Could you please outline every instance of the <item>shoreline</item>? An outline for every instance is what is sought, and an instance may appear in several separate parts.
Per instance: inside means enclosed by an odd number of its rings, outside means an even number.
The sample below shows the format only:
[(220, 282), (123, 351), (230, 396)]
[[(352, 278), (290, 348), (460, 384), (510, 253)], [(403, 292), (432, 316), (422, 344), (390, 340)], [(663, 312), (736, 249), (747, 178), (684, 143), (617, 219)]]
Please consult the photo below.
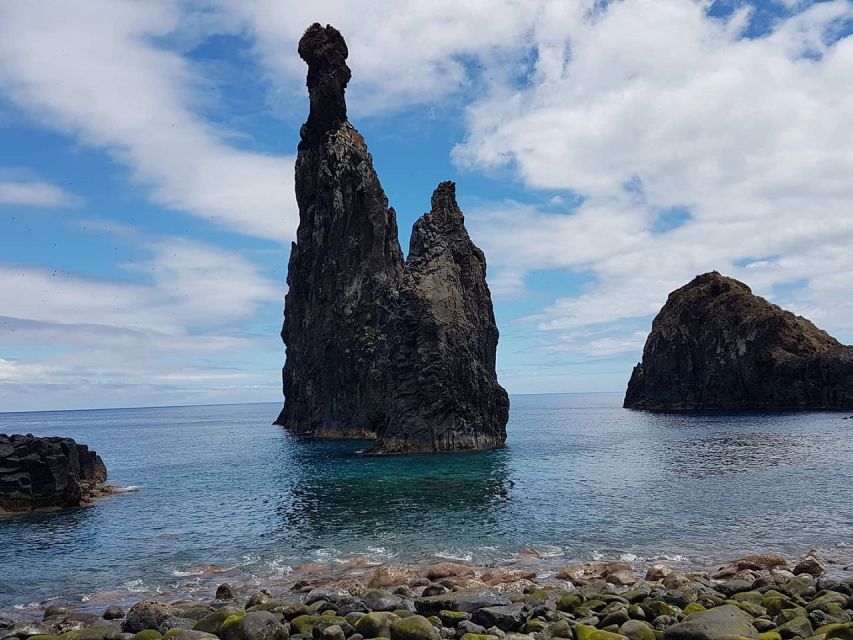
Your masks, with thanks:
[[(184, 571), (173, 571), (171, 583), (146, 587), (142, 578), (126, 582), (120, 588), (100, 590), (83, 596), (55, 595), (41, 601), (0, 604), (0, 616), (19, 623), (40, 621), (47, 607), (60, 605), (83, 615), (98, 614), (111, 605), (127, 609), (139, 601), (152, 600), (163, 602), (211, 603), (219, 586), (226, 583), (237, 600), (249, 598), (260, 590), (281, 598), (297, 597), (316, 589), (346, 590), (352, 597), (359, 597), (371, 589), (395, 590), (423, 582), (443, 584), (450, 591), (486, 591), (501, 594), (525, 594), (541, 589), (577, 589), (587, 584), (604, 581), (617, 592), (645, 585), (652, 578), (671, 574), (702, 577), (708, 581), (725, 580), (738, 573), (752, 571), (757, 579), (767, 574), (766, 564), (773, 564), (773, 571), (795, 571), (805, 566), (812, 577), (853, 582), (853, 551), (808, 550), (797, 558), (771, 553), (750, 554), (727, 562), (699, 564), (681, 556), (662, 554), (651, 559), (640, 559), (627, 552), (616, 558), (572, 561), (569, 557), (531, 548), (521, 549), (512, 559), (488, 564), (473, 564), (462, 559), (436, 555), (414, 562), (379, 561), (366, 555), (354, 555), (331, 561), (282, 565), (276, 573), (265, 575), (249, 573), (237, 567), (212, 564), (196, 565)], [(449, 566), (449, 575), (435, 579), (436, 567)], [(6, 633), (0, 628), (0, 639)]]

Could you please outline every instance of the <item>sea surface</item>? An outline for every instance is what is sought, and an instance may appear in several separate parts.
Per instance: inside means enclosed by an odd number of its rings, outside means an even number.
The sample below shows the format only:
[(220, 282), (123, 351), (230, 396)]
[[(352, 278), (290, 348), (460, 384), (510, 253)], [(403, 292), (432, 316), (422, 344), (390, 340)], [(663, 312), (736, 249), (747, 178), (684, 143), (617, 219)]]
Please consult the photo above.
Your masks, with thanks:
[(577, 559), (621, 558), (641, 562), (660, 560), (702, 566), (753, 551), (775, 551), (796, 557), (815, 547), (849, 557), (853, 551), (853, 422), (836, 413), (661, 415), (623, 410), (619, 393), (513, 396), (507, 447), (491, 452), (378, 457), (358, 455), (365, 442), (299, 440), (271, 423), (280, 406), (260, 404), (0, 414), (0, 432), (71, 436), (97, 450), (107, 464), (112, 484), (139, 487), (139, 492), (108, 497), (89, 508), (0, 519), (0, 610), (46, 601), (90, 601), (99, 592), (132, 595), (145, 592), (177, 593), (198, 587), (212, 564), (232, 580), (263, 581), (287, 574), (294, 564), (306, 561), (332, 561), (357, 553), (377, 561), (407, 562), (440, 557), (484, 563), (505, 563), (521, 549), (532, 547), (562, 563)]

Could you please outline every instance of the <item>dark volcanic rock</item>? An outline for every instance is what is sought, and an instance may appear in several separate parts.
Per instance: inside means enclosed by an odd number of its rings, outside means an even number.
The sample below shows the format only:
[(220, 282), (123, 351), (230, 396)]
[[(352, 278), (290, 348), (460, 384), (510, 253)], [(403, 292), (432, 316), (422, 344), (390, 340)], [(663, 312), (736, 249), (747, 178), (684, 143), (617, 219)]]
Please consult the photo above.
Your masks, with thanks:
[(31, 435), (0, 435), (0, 512), (24, 512), (36, 509), (79, 506), (87, 501), (107, 479), (107, 471), (100, 457), (93, 451), (69, 438), (38, 438)]
[(433, 195), (432, 210), (414, 225), (408, 261), (403, 263), (395, 216), (375, 173), (364, 139), (346, 119), (345, 89), (351, 74), (346, 64), (347, 46), (337, 30), (315, 24), (307, 30), (299, 45), (299, 55), (307, 62), (310, 115), (302, 129), (296, 164), (296, 192), (301, 219), (288, 268), (288, 290), (282, 336), (288, 353), (283, 373), (284, 407), (276, 422), (296, 432), (314, 436), (376, 439), (376, 452), (423, 451), (488, 448), (504, 443), (509, 400), (495, 377), (495, 357), (498, 335), (487, 285), (485, 256), (470, 240), (450, 182), (441, 183)]
[(302, 129), (295, 170), (296, 193), (300, 216), (296, 242), (292, 245), (287, 281), (289, 288), (285, 302), (285, 318), (282, 335), (288, 353), (283, 373), (284, 408), (276, 422), (297, 432), (318, 436), (374, 438), (386, 418), (382, 406), (390, 349), (388, 326), (403, 264), (395, 217), (375, 173), (364, 139), (347, 121), (344, 92), (351, 73), (346, 64), (347, 48), (338, 30), (316, 24), (307, 30), (299, 45), (299, 55), (307, 62), (310, 115)]
[(642, 362), (634, 368), (623, 405), (628, 408), (662, 411), (700, 410), (706, 409), (749, 410), (850, 409), (853, 405), (853, 348), (843, 345), (806, 319), (783, 310), (752, 293), (748, 285), (714, 272), (697, 277), (687, 285), (670, 294), (666, 304), (655, 319), (644, 349)]
[(398, 322), (394, 336), (393, 387), (387, 419), (375, 449), (383, 451), (476, 449), (500, 446), (505, 440), (509, 405), (507, 393), (497, 382), (495, 361), (498, 333), (486, 280), (486, 264), (483, 252), (472, 243), (464, 225), (464, 217), (456, 202), (454, 183), (442, 182), (432, 195), (432, 210), (420, 218), (414, 226), (399, 296)]

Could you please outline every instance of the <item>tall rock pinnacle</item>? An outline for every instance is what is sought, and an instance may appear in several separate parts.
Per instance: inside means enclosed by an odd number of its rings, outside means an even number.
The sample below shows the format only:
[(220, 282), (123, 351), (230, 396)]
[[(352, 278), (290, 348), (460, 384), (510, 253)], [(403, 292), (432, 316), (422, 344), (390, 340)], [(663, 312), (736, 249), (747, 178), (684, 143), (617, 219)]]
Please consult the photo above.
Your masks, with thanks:
[(363, 138), (347, 120), (344, 94), (351, 75), (346, 62), (348, 50), (339, 31), (314, 23), (299, 42), (299, 54), (308, 65), (309, 117), (302, 129), (295, 172), (300, 221), (289, 264), (282, 336), (288, 353), (283, 371), (284, 408), (276, 421), (295, 432), (312, 436), (378, 439), (373, 450), (387, 452), (489, 448), (504, 443), (509, 402), (494, 373), (498, 334), (485, 277), (486, 265), (483, 253), (471, 242), (455, 199), (454, 183), (441, 183), (433, 195), (431, 211), (415, 223), (408, 262), (403, 263), (395, 217), (377, 177)]
[(700, 276), (671, 294), (655, 320), (645, 345), (642, 361), (634, 368), (624, 401), (624, 407), (660, 411), (707, 410), (746, 410), (853, 409), (853, 347), (845, 346), (804, 318), (784, 310), (755, 295), (745, 283), (712, 272)]
[(397, 232), (396, 219), (377, 177), (363, 138), (347, 120), (344, 90), (351, 74), (345, 62), (347, 48), (338, 30), (313, 24), (299, 43), (299, 55), (309, 63), (308, 84), (311, 107), (308, 120), (302, 128), (295, 170), (295, 183), (300, 222), (289, 260), (283, 338), (288, 352), (282, 378), (286, 402), (277, 422), (297, 432), (320, 436), (374, 438), (385, 417), (381, 408), (390, 348), (387, 326), (403, 263)]
[(495, 447), (505, 442), (509, 403), (505, 390), (498, 384), (495, 372), (495, 358), (498, 336), (489, 291), (485, 281), (486, 264), (483, 252), (472, 243), (464, 225), (464, 217), (456, 202), (454, 182), (442, 182), (432, 195), (432, 209), (415, 223), (411, 237), (409, 254), (400, 291), (398, 346), (393, 357), (393, 382), (395, 391), (377, 449), (387, 451), (409, 450), (415, 448), (445, 450)]

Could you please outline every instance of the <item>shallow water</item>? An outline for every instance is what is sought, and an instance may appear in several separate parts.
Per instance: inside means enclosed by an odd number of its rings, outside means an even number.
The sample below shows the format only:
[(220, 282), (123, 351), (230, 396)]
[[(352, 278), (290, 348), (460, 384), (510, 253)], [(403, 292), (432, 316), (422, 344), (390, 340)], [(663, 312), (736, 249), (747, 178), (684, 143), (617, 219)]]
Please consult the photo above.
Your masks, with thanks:
[(507, 447), (487, 453), (369, 457), (356, 455), (364, 443), (300, 441), (270, 423), (280, 407), (268, 404), (0, 414), (0, 432), (71, 436), (99, 451), (108, 466), (111, 484), (141, 486), (141, 492), (104, 498), (95, 507), (0, 520), (0, 608), (58, 598), (78, 600), (99, 591), (187, 590), (199, 582), (197, 565), (214, 564), (227, 568), (229, 576), (259, 581), (286, 573), (290, 565), (307, 560), (331, 560), (353, 554), (401, 562), (439, 556), (489, 563), (506, 561), (522, 548), (534, 547), (565, 560), (594, 558), (665, 559), (700, 565), (757, 550), (799, 555), (815, 546), (848, 556), (853, 552), (853, 422), (836, 413), (667, 416), (622, 410), (618, 394), (513, 396)]

